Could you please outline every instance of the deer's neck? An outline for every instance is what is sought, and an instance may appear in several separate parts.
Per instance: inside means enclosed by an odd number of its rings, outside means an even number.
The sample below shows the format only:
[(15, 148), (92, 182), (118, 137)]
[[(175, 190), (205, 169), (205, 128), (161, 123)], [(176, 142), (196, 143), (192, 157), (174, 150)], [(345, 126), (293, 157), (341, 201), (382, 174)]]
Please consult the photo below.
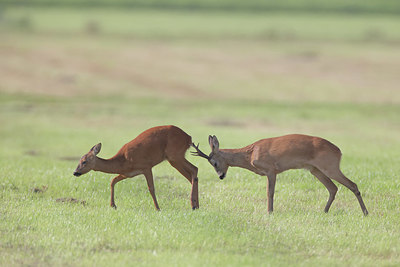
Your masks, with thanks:
[(109, 159), (104, 159), (97, 157), (97, 159), (94, 167), (93, 170), (98, 171), (104, 172), (105, 173), (120, 174), (122, 169), (123, 169), (124, 162), (119, 158), (114, 157)]
[(248, 169), (252, 171), (254, 171), (254, 167), (250, 164), (252, 150), (247, 147), (243, 148), (237, 149), (221, 149), (220, 151), (222, 154), (228, 165), (234, 167), (239, 167)]

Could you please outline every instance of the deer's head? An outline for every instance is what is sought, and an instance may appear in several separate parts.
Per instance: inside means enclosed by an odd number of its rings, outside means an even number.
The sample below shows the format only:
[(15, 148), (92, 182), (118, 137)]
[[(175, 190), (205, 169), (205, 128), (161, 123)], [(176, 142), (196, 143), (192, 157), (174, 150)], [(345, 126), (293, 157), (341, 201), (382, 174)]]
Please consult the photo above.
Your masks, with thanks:
[(198, 146), (193, 145), (193, 146), (196, 150), (196, 152), (192, 152), (193, 155), (199, 156), (207, 159), (209, 162), (214, 168), (218, 175), (220, 179), (224, 179), (226, 175), (228, 168), (229, 167), (224, 158), (222, 153), (219, 149), (219, 142), (216, 136), (211, 136), (210, 134), (209, 139), (209, 144), (211, 148), (212, 151), (209, 156), (208, 156), (199, 150)]
[(96, 159), (96, 155), (100, 152), (101, 148), (101, 143), (99, 143), (91, 148), (90, 151), (81, 158), (79, 163), (76, 169), (73, 174), (74, 176), (78, 177), (84, 174), (85, 174), (94, 168)]

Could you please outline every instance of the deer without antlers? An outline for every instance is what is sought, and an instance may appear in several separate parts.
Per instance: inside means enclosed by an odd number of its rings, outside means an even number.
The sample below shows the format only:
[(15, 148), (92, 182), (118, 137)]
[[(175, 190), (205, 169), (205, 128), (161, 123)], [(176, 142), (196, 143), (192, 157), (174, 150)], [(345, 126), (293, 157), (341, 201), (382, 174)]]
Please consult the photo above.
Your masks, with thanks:
[(131, 141), (123, 146), (116, 155), (109, 159), (103, 159), (96, 156), (100, 151), (101, 147), (101, 143), (97, 144), (86, 154), (81, 159), (74, 173), (75, 176), (79, 176), (92, 170), (107, 173), (119, 174), (111, 181), (111, 207), (116, 208), (114, 200), (114, 188), (115, 184), (122, 180), (142, 174), (145, 176), (149, 190), (154, 202), (155, 208), (159, 211), (159, 206), (156, 199), (152, 171), (153, 167), (166, 159), (175, 168), (192, 184), (191, 195), (191, 205), (193, 210), (199, 208), (198, 193), (198, 180), (197, 176), (198, 170), (195, 166), (185, 159), (185, 153), (192, 143), (191, 137), (178, 127), (170, 125), (171, 126), (160, 126), (148, 129)]
[(341, 151), (337, 146), (322, 138), (304, 135), (294, 134), (279, 137), (264, 139), (258, 141), (245, 147), (237, 149), (219, 149), (219, 142), (216, 136), (209, 136), (209, 144), (212, 150), (209, 156), (203, 153), (198, 147), (193, 145), (196, 151), (191, 154), (206, 158), (215, 169), (221, 180), (225, 177), (229, 166), (239, 167), (244, 168), (263, 176), (267, 176), (268, 184), (267, 188), (268, 204), (268, 213), (273, 212), (273, 201), (276, 179), (276, 175), (284, 171), (291, 169), (299, 169), (303, 168), (307, 169), (326, 187), (329, 192), (329, 198), (324, 211), (328, 212), (338, 189), (331, 179), (335, 180), (345, 186), (353, 192), (357, 199), (365, 216), (368, 212), (356, 184), (343, 175), (340, 169)]

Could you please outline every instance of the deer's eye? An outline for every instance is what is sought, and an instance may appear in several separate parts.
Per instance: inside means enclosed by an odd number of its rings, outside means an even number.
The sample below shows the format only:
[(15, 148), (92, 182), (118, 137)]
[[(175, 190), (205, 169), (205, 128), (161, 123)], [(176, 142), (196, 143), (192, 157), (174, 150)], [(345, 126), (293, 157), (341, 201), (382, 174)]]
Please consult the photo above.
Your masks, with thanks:
[(86, 161), (84, 161), (83, 160), (82, 165), (84, 165), (88, 162)]
[(213, 166), (216, 167), (217, 167), (217, 163), (214, 163)]

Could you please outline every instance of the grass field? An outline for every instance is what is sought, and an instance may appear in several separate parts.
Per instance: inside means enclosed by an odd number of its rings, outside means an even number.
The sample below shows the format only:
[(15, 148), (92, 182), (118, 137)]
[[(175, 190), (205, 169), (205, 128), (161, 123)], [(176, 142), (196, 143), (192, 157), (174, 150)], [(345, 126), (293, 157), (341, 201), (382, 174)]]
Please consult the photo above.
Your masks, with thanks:
[[(400, 264), (400, 183), (398, 175), (400, 171), (400, 91), (398, 87), (400, 74), (399, 18), (387, 15), (299, 14), (272, 13), (268, 15), (247, 13), (154, 11), (50, 9), (21, 7), (2, 10), (0, 27), (0, 266), (9, 266), (279, 266), (396, 266)], [(116, 211), (109, 207), (111, 175), (93, 172), (79, 178), (72, 175), (80, 157), (98, 142), (102, 142), (101, 158), (111, 157), (124, 144), (150, 126), (174, 124), (184, 129), (205, 152), (209, 151), (208, 134), (217, 134), (222, 148), (242, 147), (261, 138), (293, 133), (303, 133), (325, 137), (342, 148), (342, 171), (358, 185), (370, 214), (364, 217), (353, 193), (341, 186), (329, 213), (322, 213), (329, 195), (326, 189), (305, 170), (294, 170), (279, 174), (277, 182), (273, 216), (266, 213), (266, 179), (242, 169), (232, 168), (221, 182), (207, 161), (186, 154), (187, 158), (199, 168), (200, 210), (192, 211), (190, 207), (190, 184), (166, 162), (154, 168), (156, 195), (162, 211), (156, 213), (143, 175), (123, 181), (116, 186)], [(59, 198), (79, 200), (77, 202), (59, 202)]]

